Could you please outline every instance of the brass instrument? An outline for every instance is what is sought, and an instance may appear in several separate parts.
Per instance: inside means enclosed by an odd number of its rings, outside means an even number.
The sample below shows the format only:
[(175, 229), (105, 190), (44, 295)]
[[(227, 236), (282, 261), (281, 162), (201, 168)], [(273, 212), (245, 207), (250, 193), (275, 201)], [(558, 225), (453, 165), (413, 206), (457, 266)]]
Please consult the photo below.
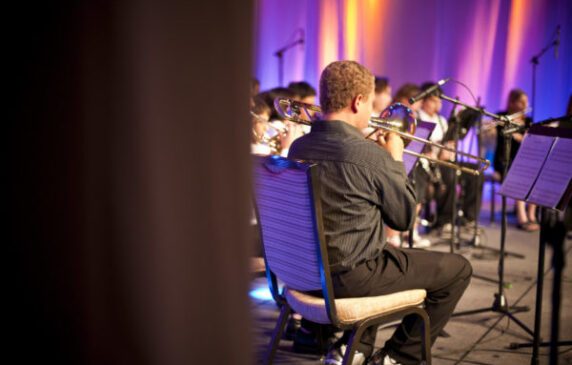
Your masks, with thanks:
[[(404, 105), (399, 103), (396, 103), (391, 105), (382, 112), (379, 117), (371, 117), (368, 124), (376, 130), (380, 129), (397, 134), (407, 141), (415, 141), (435, 147), (442, 150), (449, 151), (464, 156), (477, 162), (478, 168), (474, 169), (456, 164), (452, 162), (437, 159), (405, 149), (404, 153), (423, 159), (436, 164), (444, 166), (476, 176), (480, 175), (490, 166), (490, 161), (477, 156), (473, 155), (421, 138), (414, 136), (417, 123), (412, 111)], [(309, 111), (320, 113), (322, 109), (318, 106), (304, 103), (285, 98), (276, 98), (274, 102), (275, 108), (280, 116), (285, 119), (294, 122), (308, 125), (312, 125)]]
[(282, 148), (281, 143), (281, 137), (287, 130), (276, 127), (269, 122), (269, 120), (259, 115), (252, 111), (250, 111), (251, 116), (260, 123), (264, 123), (266, 126), (266, 131), (260, 135), (254, 128), (252, 130), (254, 142), (259, 143), (268, 146), (271, 154), (279, 154)]

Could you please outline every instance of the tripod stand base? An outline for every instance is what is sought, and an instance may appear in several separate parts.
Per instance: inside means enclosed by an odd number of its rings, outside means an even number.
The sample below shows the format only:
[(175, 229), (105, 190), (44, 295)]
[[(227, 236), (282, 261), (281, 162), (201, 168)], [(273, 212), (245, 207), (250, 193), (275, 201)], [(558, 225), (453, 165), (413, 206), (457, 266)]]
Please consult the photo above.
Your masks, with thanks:
[(516, 306), (508, 307), (506, 299), (504, 295), (500, 295), (496, 292), (494, 301), (491, 307), (482, 308), (459, 312), (453, 313), (451, 317), (456, 317), (481, 313), (488, 312), (494, 312), (502, 314), (508, 316), (512, 320), (524, 330), (531, 335), (533, 335), (533, 331), (517, 318), (513, 315), (517, 313), (529, 311), (531, 307), (525, 306)]
[[(511, 343), (509, 346), (510, 349), (515, 349), (532, 347), (535, 345), (532, 343)], [(555, 344), (559, 347), (564, 346), (572, 346), (572, 341), (560, 341)], [(552, 344), (549, 342), (540, 342), (539, 345), (541, 347), (548, 347)]]

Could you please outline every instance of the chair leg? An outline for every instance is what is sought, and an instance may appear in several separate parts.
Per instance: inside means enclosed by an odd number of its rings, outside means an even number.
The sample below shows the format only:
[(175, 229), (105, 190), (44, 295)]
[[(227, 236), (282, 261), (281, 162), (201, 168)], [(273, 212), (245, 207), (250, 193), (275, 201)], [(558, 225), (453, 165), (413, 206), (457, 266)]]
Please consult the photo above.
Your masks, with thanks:
[(285, 325), (289, 316), (291, 312), (290, 306), (286, 302), (282, 306), (275, 328), (273, 332), (269, 347), (264, 360), (264, 364), (271, 365), (273, 361), (277, 348), (281, 338), (284, 331)]
[(491, 199), (490, 208), (491, 209), (490, 216), (490, 222), (491, 224), (495, 222), (495, 182), (493, 179), (491, 182), (491, 192), (490, 201)]
[(430, 321), (427, 313), (423, 310), (417, 314), (421, 317), (423, 321), (422, 338), (422, 360), (421, 364), (426, 365), (431, 365), (431, 348), (430, 325)]
[(352, 332), (347, 344), (342, 365), (348, 365), (352, 364), (354, 355), (358, 344), (362, 337), (363, 333), (369, 326), (362, 324), (355, 328)]

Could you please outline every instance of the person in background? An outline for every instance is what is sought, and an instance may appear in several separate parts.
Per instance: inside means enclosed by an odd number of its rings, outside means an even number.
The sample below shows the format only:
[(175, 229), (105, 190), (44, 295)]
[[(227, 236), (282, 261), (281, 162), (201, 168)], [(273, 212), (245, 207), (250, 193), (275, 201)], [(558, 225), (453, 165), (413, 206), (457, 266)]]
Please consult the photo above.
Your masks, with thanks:
[[(434, 169), (438, 169), (439, 183), (435, 188), (435, 193), (437, 212), (436, 226), (440, 231), (442, 238), (450, 236), (452, 229), (452, 206), (455, 192), (454, 179), (455, 170), (447, 168), (431, 167)], [(419, 112), (419, 119), (425, 121), (435, 123), (435, 128), (429, 139), (433, 142), (441, 144), (445, 143), (444, 138), (448, 130), (448, 122), (446, 118), (440, 114), (442, 107), (442, 102), (439, 96), (442, 90), (438, 89), (423, 98)], [(448, 161), (454, 160), (454, 155), (449, 152), (441, 150), (435, 147), (430, 149), (426, 152), (433, 158)], [(436, 84), (432, 82), (427, 82), (422, 85), (421, 89), (426, 90)], [(447, 143), (447, 147), (453, 147), (451, 143)]]
[(393, 98), (393, 103), (400, 103), (409, 107), (415, 114), (418, 118), (418, 112), (421, 107), (422, 101), (420, 100), (414, 103), (415, 104), (410, 104), (409, 99), (419, 94), (422, 91), (418, 85), (410, 83), (406, 83), (399, 88), (396, 92)]
[(375, 77), (375, 95), (373, 103), (373, 115), (379, 116), (383, 110), (385, 110), (392, 102), (392, 98), (391, 93), (392, 89), (389, 83), (389, 79), (384, 77)]
[(273, 141), (269, 137), (267, 133), (269, 128), (269, 121), (271, 110), (261, 96), (256, 96), (252, 98), (251, 116), (252, 128), (251, 151), (252, 154), (263, 155), (268, 155), (273, 154), (273, 150), (274, 146), (272, 145)]
[(251, 83), (250, 94), (252, 98), (260, 93), (260, 83), (258, 79), (254, 77), (251, 78)]
[(261, 93), (259, 95), (266, 103), (271, 110), (271, 114), (269, 120), (269, 124), (272, 130), (272, 137), (279, 135), (278, 137), (279, 141), (278, 152), (281, 156), (287, 156), (289, 148), (292, 142), (304, 134), (303, 125), (283, 120), (282, 119), (274, 107), (274, 101), (276, 97), (294, 99), (298, 96), (290, 88), (277, 87)]
[[(422, 167), (423, 160), (420, 160), (418, 164), (414, 169), (411, 175), (415, 189), (418, 203), (416, 207), (416, 214), (418, 218), (426, 199), (428, 175), (423, 165)], [(417, 85), (410, 83), (406, 83), (398, 89), (393, 99), (393, 102), (402, 104), (410, 108), (418, 119), (421, 102), (420, 100), (412, 105), (409, 101), (409, 99), (419, 94), (421, 90)], [(413, 247), (418, 248), (428, 248), (432, 243), (429, 239), (421, 237), (419, 233), (419, 219), (417, 218), (414, 223), (413, 236)], [(395, 247), (399, 247), (403, 244), (400, 232), (395, 231), (388, 227), (386, 229), (388, 239), (388, 243)], [(402, 238), (407, 238), (409, 233), (407, 231)], [(426, 168), (430, 167), (427, 164)]]
[[(382, 77), (375, 77), (375, 96), (373, 102), (373, 108), (372, 117), (379, 117), (382, 111), (384, 111), (392, 102), (391, 91), (391, 87), (388, 78)], [(374, 129), (370, 127), (366, 127), (362, 132), (365, 136), (369, 136), (371, 140), (376, 140), (377, 136), (372, 134), (374, 131)]]
[[(288, 87), (295, 95), (293, 99), (301, 102), (307, 104), (316, 105), (316, 90), (308, 83), (304, 81), (300, 81), (298, 82), (291, 82)], [(309, 110), (307, 115), (301, 115), (302, 118), (305, 119), (313, 120), (315, 116), (315, 112)], [(301, 126), (304, 135), (310, 132), (310, 126), (306, 125)]]
[(288, 87), (292, 92), (295, 96), (293, 99), (307, 104), (312, 104), (312, 105), (316, 103), (316, 90), (308, 83), (304, 81), (300, 81), (298, 82), (293, 82), (289, 83)]
[[(521, 125), (526, 128), (530, 127), (532, 120), (524, 115), (528, 107), (528, 96), (523, 90), (516, 88), (509, 92), (506, 110), (498, 113), (500, 115), (510, 115), (521, 112), (520, 116), (512, 120), (513, 122)], [(527, 204), (523, 201), (516, 201), (515, 204), (517, 220), (517, 228), (529, 232), (539, 231), (540, 227), (536, 218), (536, 205), (532, 204)], [(504, 178), (504, 171), (506, 166), (504, 138), (502, 132), (502, 126), (497, 126), (497, 142), (494, 160), (494, 165), (495, 173), (499, 175), (502, 181)], [(516, 156), (521, 143), (524, 137), (524, 132), (520, 133), (515, 133), (511, 134), (510, 147), (510, 155), (508, 163), (509, 167)]]

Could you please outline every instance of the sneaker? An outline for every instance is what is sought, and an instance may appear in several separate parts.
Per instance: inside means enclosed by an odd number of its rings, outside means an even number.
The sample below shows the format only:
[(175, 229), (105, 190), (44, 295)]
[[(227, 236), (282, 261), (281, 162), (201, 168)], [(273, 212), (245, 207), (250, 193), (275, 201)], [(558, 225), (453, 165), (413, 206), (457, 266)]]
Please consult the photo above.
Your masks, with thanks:
[(422, 249), (424, 248), (428, 248), (431, 246), (431, 242), (429, 239), (425, 238), (421, 238), (418, 240), (413, 242), (413, 248), (418, 248)]
[(369, 357), (366, 364), (369, 365), (401, 365), (396, 360), (392, 358), (387, 354), (386, 354), (384, 349), (382, 348)]
[(414, 230), (413, 237), (413, 248), (427, 248), (431, 246), (431, 242), (430, 240), (426, 238), (422, 238), (419, 234), (417, 230)]
[(398, 248), (401, 246), (401, 239), (399, 235), (388, 236), (386, 242), (392, 246)]
[[(343, 362), (343, 358), (345, 354), (346, 349), (346, 345), (344, 344), (339, 347), (335, 347), (328, 351), (324, 359), (323, 364), (328, 365), (341, 365)], [(358, 351), (356, 351), (353, 358), (352, 365), (365, 365), (365, 355)]]
[[(331, 332), (331, 329), (326, 326), (315, 324), (316, 327), (308, 328), (303, 327), (306, 325), (302, 324), (298, 329), (295, 334), (292, 348), (295, 353), (314, 354), (325, 355), (336, 339)], [(318, 329), (319, 326), (323, 326)]]
[(453, 228), (451, 223), (445, 223), (441, 228), (440, 232), (441, 238), (446, 238), (451, 236), (452, 228)]
[(283, 339), (289, 341), (290, 341), (294, 340), (297, 332), (300, 327), (301, 323), (301, 317), (297, 314), (292, 314), (289, 319), (285, 330), (283, 334)]

